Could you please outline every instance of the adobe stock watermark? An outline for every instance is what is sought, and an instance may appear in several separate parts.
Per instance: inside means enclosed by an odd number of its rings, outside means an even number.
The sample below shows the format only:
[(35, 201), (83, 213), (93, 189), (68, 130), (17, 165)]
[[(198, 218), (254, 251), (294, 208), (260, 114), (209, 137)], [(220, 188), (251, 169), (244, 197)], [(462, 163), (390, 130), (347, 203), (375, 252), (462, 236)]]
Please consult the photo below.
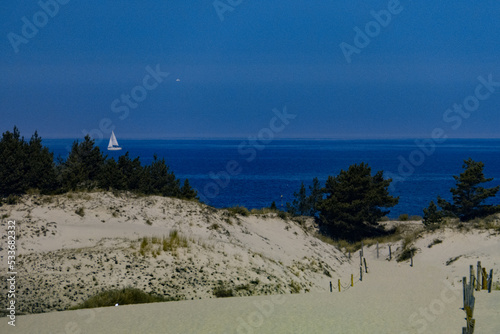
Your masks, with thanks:
[[(284, 130), (291, 120), (295, 119), (297, 115), (288, 113), (286, 105), (281, 112), (276, 108), (272, 110), (274, 115), (270, 120), (268, 126), (263, 128), (254, 136), (249, 136), (247, 140), (241, 142), (238, 147), (238, 154), (243, 157), (245, 162), (249, 163), (255, 160), (259, 151), (263, 151), (274, 139), (276, 135)], [(228, 186), (232, 177), (240, 174), (243, 170), (242, 164), (235, 160), (231, 160), (226, 163), (225, 169), (216, 173), (210, 171), (209, 177), (212, 181), (205, 184), (201, 191), (196, 189), (201, 201), (209, 204), (209, 199), (213, 199), (219, 195), (220, 191)]]
[[(416, 168), (422, 166), (425, 162), (427, 158), (433, 155), (436, 149), (437, 145), (444, 143), (448, 139), (447, 131), (441, 127), (437, 127), (432, 130), (429, 138), (420, 140), (418, 139), (414, 141), (416, 148), (409, 153), (408, 157), (398, 156), (399, 163), (398, 168), (398, 173), (396, 174), (389, 172), (385, 175), (392, 179), (390, 190), (394, 192), (396, 183), (403, 182), (415, 172)], [(442, 120), (451, 127), (451, 130), (455, 131), (459, 129), (464, 120), (468, 119), (471, 115), (479, 109), (482, 101), (489, 99), (500, 87), (500, 82), (494, 81), (492, 75), (493, 74), (489, 74), (486, 79), (482, 76), (477, 77), (479, 84), (474, 88), (474, 93), (464, 98), (462, 104), (455, 103), (443, 113)]]
[[(142, 79), (141, 84), (135, 86), (128, 92), (122, 93), (120, 97), (115, 99), (111, 103), (110, 108), (113, 113), (119, 114), (118, 118), (121, 120), (125, 120), (130, 114), (130, 109), (137, 109), (140, 105), (141, 102), (145, 101), (148, 96), (148, 93), (154, 90), (171, 74), (167, 72), (163, 72), (160, 68), (160, 64), (157, 64), (154, 69), (149, 65), (144, 68), (146, 73)], [(104, 134), (108, 134), (115, 129), (115, 126), (110, 118), (104, 118), (99, 121), (98, 127), (91, 130), (82, 129), (82, 134), (85, 135), (89, 134), (93, 139), (95, 139), (97, 146), (104, 137)]]
[(238, 6), (244, 1), (242, 0), (215, 0), (213, 3), (213, 7), (221, 22), (223, 22), (225, 18), (224, 16), (226, 12), (233, 12), (237, 6)]
[(23, 24), (21, 27), (21, 34), (17, 34), (13, 32), (8, 33), (7, 37), (15, 53), (19, 53), (19, 46), (22, 44), (28, 44), (30, 40), (34, 38), (39, 32), (42, 29), (48, 24), (49, 20), (55, 17), (59, 13), (61, 6), (68, 4), (71, 0), (41, 0), (37, 2), (41, 10), (37, 11), (32, 15), (31, 20), (26, 16), (22, 16), (21, 20)]
[[(411, 327), (417, 329), (417, 333), (424, 333), (429, 332), (428, 328), (431, 323), (439, 319), (439, 318), (450, 304), (461, 298), (461, 285), (454, 286), (446, 280), (442, 280), (444, 287), (436, 298), (431, 301), (427, 307), (422, 307), (410, 315), (408, 320)], [(404, 330), (401, 334), (408, 334), (410, 333)]]
[(382, 28), (386, 28), (392, 21), (394, 16), (399, 14), (403, 11), (403, 7), (400, 4), (399, 0), (389, 0), (387, 7), (387, 9), (383, 9), (379, 11), (371, 10), (370, 14), (375, 19), (365, 24), (364, 31), (357, 26), (354, 27), (355, 35), (353, 41), (354, 46), (343, 41), (339, 46), (342, 51), (347, 63), (351, 64), (353, 54), (360, 54), (362, 49), (366, 48), (370, 43), (372, 39), (380, 35)]

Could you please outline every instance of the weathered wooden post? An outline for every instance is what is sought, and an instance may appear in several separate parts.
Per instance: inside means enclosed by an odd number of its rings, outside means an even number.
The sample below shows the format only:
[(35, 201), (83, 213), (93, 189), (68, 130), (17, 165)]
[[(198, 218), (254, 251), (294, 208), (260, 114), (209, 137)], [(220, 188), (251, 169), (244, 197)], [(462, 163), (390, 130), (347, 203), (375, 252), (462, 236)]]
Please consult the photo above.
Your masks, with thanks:
[(410, 257), (411, 261), (410, 266), (413, 267), (413, 250), (410, 250)]
[(363, 255), (362, 251), (359, 252), (360, 258), (360, 266), (364, 265), (363, 264), (362, 259), (363, 259)]
[(361, 265), (360, 267), (360, 281), (362, 281), (363, 275), (363, 270)]
[(367, 273), (367, 269), (366, 258), (363, 258), (365, 269), (365, 273)]
[(391, 245), (389, 245), (389, 261), (393, 260), (392, 259)]
[(351, 260), (351, 252), (349, 251), (348, 257), (349, 255), (349, 260)]
[(464, 311), (465, 311), (467, 304), (467, 278), (465, 277), (464, 276), (462, 280), (463, 284), (463, 299)]
[(351, 274), (351, 287), (353, 287), (353, 274)]
[(361, 255), (364, 256), (363, 247), (363, 241), (361, 241)]
[(492, 286), (493, 276), (493, 269), (491, 269), (490, 272), (488, 280), (488, 293), (491, 293)]
[(339, 278), (338, 281), (338, 291), (341, 292), (341, 282)]
[(330, 290), (331, 294), (333, 291), (332, 287), (332, 283), (330, 280)]
[(470, 265), (470, 283), (469, 283), (472, 288), (474, 288), (474, 270), (473, 265)]
[(376, 245), (377, 255), (377, 260), (379, 257), (379, 244), (378, 240)]
[(482, 289), (485, 290), (487, 289), (488, 279), (487, 280), (488, 276), (486, 270), (487, 269), (483, 267), (481, 268), (482, 270)]
[(480, 281), (481, 273), (481, 261), (478, 261), (477, 264), (477, 277), (476, 281), (477, 281), (476, 287), (476, 291), (480, 291), (481, 287), (481, 279)]

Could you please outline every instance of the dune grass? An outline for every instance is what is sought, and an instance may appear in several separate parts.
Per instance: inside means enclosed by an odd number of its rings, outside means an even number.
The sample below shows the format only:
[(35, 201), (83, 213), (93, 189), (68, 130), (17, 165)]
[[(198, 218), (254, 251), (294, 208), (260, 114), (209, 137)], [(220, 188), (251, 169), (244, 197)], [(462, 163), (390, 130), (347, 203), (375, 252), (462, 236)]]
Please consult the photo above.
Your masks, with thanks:
[(72, 310), (90, 308), (105, 307), (109, 306), (135, 304), (161, 302), (179, 300), (179, 298), (171, 297), (166, 297), (150, 293), (146, 293), (136, 288), (130, 287), (125, 287), (127, 288), (107, 290), (91, 297), (84, 302), (70, 308)]

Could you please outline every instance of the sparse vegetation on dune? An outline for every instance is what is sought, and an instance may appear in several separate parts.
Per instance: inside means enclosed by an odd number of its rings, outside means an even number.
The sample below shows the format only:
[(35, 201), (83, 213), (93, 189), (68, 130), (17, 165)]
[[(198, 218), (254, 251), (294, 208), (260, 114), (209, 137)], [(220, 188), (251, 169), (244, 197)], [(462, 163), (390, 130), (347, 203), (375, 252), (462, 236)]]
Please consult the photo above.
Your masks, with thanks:
[(162, 302), (179, 300), (179, 298), (172, 297), (168, 297), (151, 293), (146, 293), (136, 288), (131, 287), (127, 287), (122, 289), (117, 289), (107, 290), (97, 294), (97, 295), (91, 297), (84, 302), (71, 308), (69, 308), (74, 310), (79, 309), (104, 307), (119, 305), (123, 305), (147, 303)]
[[(154, 237), (143, 237), (140, 239), (139, 255), (145, 256), (150, 253), (155, 257), (161, 254), (161, 252), (169, 252), (176, 256), (178, 248), (187, 248), (189, 244), (189, 239), (180, 234), (178, 230), (171, 230), (168, 236), (160, 237), (152, 236)], [(132, 243), (131, 248), (135, 248)]]

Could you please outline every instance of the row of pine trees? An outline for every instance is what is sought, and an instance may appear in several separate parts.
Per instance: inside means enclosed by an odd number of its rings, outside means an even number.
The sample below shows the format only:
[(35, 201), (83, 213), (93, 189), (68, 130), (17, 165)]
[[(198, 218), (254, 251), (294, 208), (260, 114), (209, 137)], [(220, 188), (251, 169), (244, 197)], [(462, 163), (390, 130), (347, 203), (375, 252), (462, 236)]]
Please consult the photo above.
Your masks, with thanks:
[(15, 126), (12, 132), (8, 131), (3, 133), (0, 143), (0, 197), (21, 195), (32, 189), (48, 194), (63, 193), (68, 191), (101, 189), (108, 190), (124, 190), (149, 195), (157, 195), (189, 199), (197, 199), (197, 193), (190, 185), (187, 178), (181, 186), (181, 182), (169, 168), (164, 159), (160, 159), (155, 155), (153, 162), (149, 165), (141, 165), (139, 158), (131, 159), (128, 153), (119, 157), (117, 161), (104, 155), (91, 138), (87, 135), (82, 142), (75, 141), (66, 160), (59, 157), (55, 162), (53, 153), (46, 147), (42, 146), (42, 140), (36, 132), (27, 142)]
[[(373, 175), (369, 166), (365, 163), (351, 165), (347, 170), (342, 170), (338, 176), (329, 176), (323, 188), (316, 177), (307, 191), (303, 182), (299, 191), (294, 193), (294, 199), (291, 203), (287, 203), (287, 210), (291, 215), (315, 216), (324, 233), (336, 238), (341, 238), (354, 241), (367, 237), (386, 234), (388, 232), (378, 227), (378, 221), (389, 213), (389, 209), (397, 204), (400, 198), (389, 195), (389, 187), (392, 180), (384, 178), (383, 171), (379, 171)], [(491, 203), (500, 189), (500, 186), (485, 188), (484, 184), (490, 182), (494, 178), (486, 178), (483, 172), (484, 164), (470, 159), (464, 161), (462, 174), (454, 176), (457, 185), (450, 189), (452, 196), (451, 202), (437, 196), (436, 203), (432, 200), (428, 207), (423, 209), (423, 223), (430, 228), (441, 224), (446, 216), (457, 218), (461, 221), (468, 221), (500, 212), (500, 205)]]

